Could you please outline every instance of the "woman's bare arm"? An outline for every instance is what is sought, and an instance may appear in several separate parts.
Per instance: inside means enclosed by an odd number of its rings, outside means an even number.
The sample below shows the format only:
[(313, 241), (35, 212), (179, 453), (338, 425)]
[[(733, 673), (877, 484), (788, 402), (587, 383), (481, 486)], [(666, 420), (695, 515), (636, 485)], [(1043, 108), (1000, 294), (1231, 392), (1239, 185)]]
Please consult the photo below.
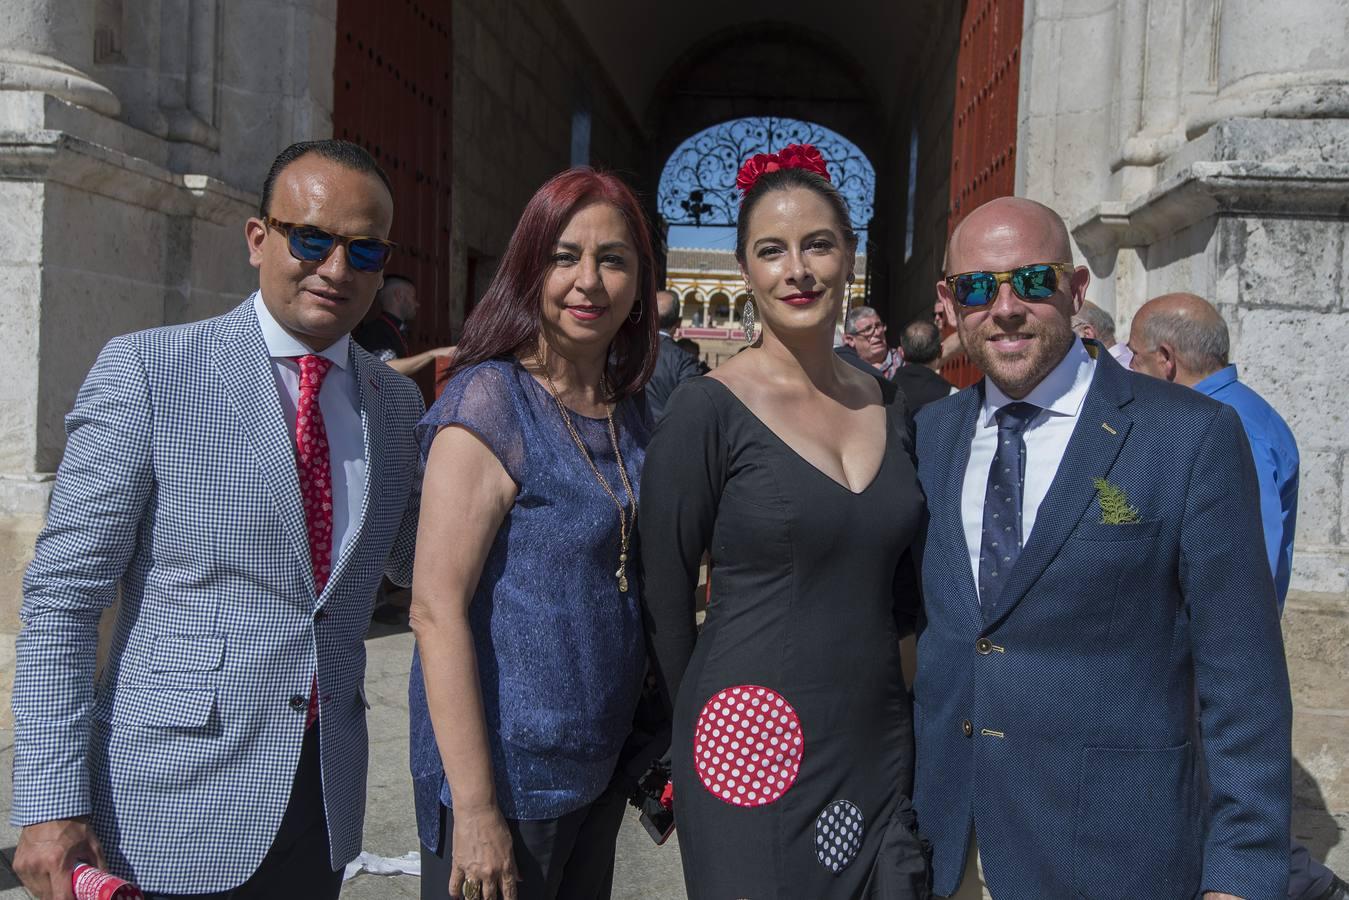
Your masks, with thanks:
[(449, 892), (458, 897), (464, 876), (483, 881), (483, 897), (496, 897), (499, 882), (502, 897), (514, 898), (516, 873), (509, 834), (497, 805), (469, 611), (487, 555), (517, 492), (517, 486), (487, 446), (472, 432), (458, 425), (443, 428), (433, 440), (425, 471), (414, 574), (410, 622), (420, 652), (430, 717), (454, 804), (453, 864)]

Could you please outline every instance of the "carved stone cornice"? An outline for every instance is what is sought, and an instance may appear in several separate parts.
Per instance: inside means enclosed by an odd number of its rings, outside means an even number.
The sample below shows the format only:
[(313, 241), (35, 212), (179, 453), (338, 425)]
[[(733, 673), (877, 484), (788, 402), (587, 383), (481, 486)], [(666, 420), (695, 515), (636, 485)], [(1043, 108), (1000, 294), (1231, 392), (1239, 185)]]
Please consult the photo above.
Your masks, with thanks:
[(106, 87), (98, 83), (78, 69), (48, 55), (10, 47), (0, 47), (0, 89), (11, 90), (36, 91), (53, 95), (111, 117), (118, 116), (121, 108), (118, 98)]
[(252, 213), (257, 203), (256, 197), (209, 176), (192, 174), (178, 175), (143, 159), (56, 130), (39, 130), (19, 133), (0, 133), (0, 180), (43, 181), (58, 183), (83, 191), (108, 197), (171, 215), (193, 216), (220, 224), (228, 224)]
[(1147, 246), (1219, 213), (1293, 215), (1306, 218), (1323, 217), (1349, 217), (1349, 165), (1337, 163), (1237, 161), (1194, 161), (1144, 195), (1132, 201), (1106, 201), (1070, 220), (1070, 231), (1087, 256), (1102, 256), (1123, 247)]
[(1186, 124), (1186, 136), (1192, 139), (1224, 120), (1241, 117), (1299, 119), (1337, 118), (1349, 117), (1349, 74), (1342, 70), (1265, 74), (1248, 77), (1227, 88), (1211, 103), (1196, 112)]

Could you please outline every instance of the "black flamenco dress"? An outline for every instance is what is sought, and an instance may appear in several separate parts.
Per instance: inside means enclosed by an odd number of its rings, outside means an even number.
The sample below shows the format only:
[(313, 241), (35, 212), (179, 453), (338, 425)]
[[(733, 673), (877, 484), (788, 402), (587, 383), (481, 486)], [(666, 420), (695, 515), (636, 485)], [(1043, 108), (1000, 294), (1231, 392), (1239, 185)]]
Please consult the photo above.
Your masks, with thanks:
[[(887, 445), (876, 478), (857, 494), (810, 465), (746, 408), (724, 384), (702, 376), (677, 390), (648, 448), (639, 517), (648, 637), (658, 677), (673, 706), (672, 763), (676, 825), (688, 893), (693, 900), (926, 897), (927, 866), (909, 802), (913, 763), (912, 711), (901, 673), (899, 640), (918, 604), (908, 551), (925, 515), (902, 396), (889, 384), (882, 385), (887, 417)], [(699, 562), (708, 549), (712, 564), (711, 602), (700, 634), (695, 631), (693, 603)]]

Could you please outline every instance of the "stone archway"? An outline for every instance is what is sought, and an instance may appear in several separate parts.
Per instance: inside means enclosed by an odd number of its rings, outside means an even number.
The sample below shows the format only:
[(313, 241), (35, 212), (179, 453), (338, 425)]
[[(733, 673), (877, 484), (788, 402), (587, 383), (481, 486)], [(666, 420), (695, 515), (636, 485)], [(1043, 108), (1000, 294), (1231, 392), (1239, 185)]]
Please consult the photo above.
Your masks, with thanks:
[[(871, 76), (857, 64), (848, 49), (818, 31), (787, 23), (757, 23), (722, 30), (690, 46), (668, 69), (643, 117), (651, 137), (642, 182), (645, 194), (653, 199), (667, 158), (688, 138), (711, 126), (736, 119), (759, 116), (798, 119), (823, 126), (851, 141), (874, 164), (876, 181), (874, 211), (869, 223), (869, 273), (873, 304), (886, 311), (902, 307), (887, 262), (903, 265), (908, 142), (895, 137), (901, 130), (888, 127), (892, 114)], [(808, 66), (799, 65), (804, 55), (811, 60)], [(653, 207), (653, 221), (661, 221)]]
[[(876, 94), (866, 74), (853, 63), (846, 50), (822, 35), (800, 27), (774, 23), (727, 29), (692, 46), (668, 69), (644, 118), (654, 137), (649, 150), (659, 165), (685, 138), (709, 126), (737, 118), (768, 115), (816, 122), (847, 137), (872, 159), (885, 148), (883, 116)], [(811, 66), (798, 65), (804, 51), (810, 55)]]
[(704, 311), (706, 300), (697, 289), (693, 288), (686, 292), (681, 302), (681, 322), (698, 327), (702, 327), (707, 316)]
[(696, 133), (681, 143), (664, 163), (657, 191), (657, 210), (666, 224), (673, 226), (734, 227), (741, 195), (735, 181), (741, 163), (755, 153), (771, 153), (791, 144), (810, 144), (822, 153), (832, 181), (849, 205), (853, 226), (860, 231), (867, 229), (874, 215), (875, 191), (875, 167), (871, 159), (846, 137), (815, 122), (771, 116), (741, 118), (719, 123)]

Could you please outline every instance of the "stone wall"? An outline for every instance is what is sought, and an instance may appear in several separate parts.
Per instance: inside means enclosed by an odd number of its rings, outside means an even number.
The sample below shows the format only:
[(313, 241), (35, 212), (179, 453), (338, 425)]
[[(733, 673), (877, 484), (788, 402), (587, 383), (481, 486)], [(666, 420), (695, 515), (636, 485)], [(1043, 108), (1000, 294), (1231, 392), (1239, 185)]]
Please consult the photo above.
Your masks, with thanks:
[[(1027, 0), (1017, 176), (1018, 193), (1046, 202), (1069, 220), (1078, 251), (1094, 272), (1090, 298), (1115, 314), (1124, 340), (1133, 314), (1147, 299), (1169, 291), (1193, 291), (1216, 303), (1233, 331), (1233, 356), (1247, 382), (1274, 402), (1293, 429), (1304, 457), (1304, 481), (1293, 582), (1298, 590), (1349, 593), (1349, 539), (1343, 519), (1349, 496), (1344, 477), (1349, 432), (1331, 400), (1344, 371), (1326, 363), (1349, 336), (1349, 309), (1344, 304), (1346, 190), (1349, 180), (1348, 54), (1339, 37), (1349, 25), (1349, 7), (1329, 0), (1306, 0), (1275, 16), (1267, 5), (1250, 2), (1115, 0), (1065, 4), (1059, 0)], [(1262, 50), (1271, 32), (1301, 44), (1299, 52), (1274, 64)], [(1064, 53), (1064, 47), (1097, 46), (1099, 53)]]
[[(586, 41), (556, 0), (456, 0), (452, 12), (454, 51), (452, 123), (454, 172), (451, 199), (451, 295), (457, 305), (452, 315), (454, 335), (459, 335), (465, 309), (480, 295), (506, 246), (524, 205), (543, 182), (572, 164), (573, 117), (589, 118), (589, 152), (585, 162), (633, 176), (642, 170), (644, 143), (635, 121), (617, 96)], [(471, 269), (477, 284), (466, 283)]]
[[(99, 46), (113, 49), (96, 56), (90, 74), (113, 91), (121, 103), (120, 121), (151, 137), (162, 138), (146, 151), (147, 157), (175, 171), (209, 175), (250, 192), (257, 192), (276, 151), (296, 140), (326, 137), (332, 134), (333, 78), (337, 0), (138, 0), (113, 4), (122, 14), (109, 21), (95, 21)], [(59, 0), (64, 11), (77, 0)], [(110, 5), (99, 3), (100, 13)]]
[(11, 0), (0, 23), (0, 210), (0, 289), (7, 299), (0, 313), (0, 339), (9, 350), (9, 374), (0, 390), (0, 630), (16, 631), (21, 577), (46, 510), (52, 479), (64, 448), (63, 418), (100, 347), (118, 333), (214, 316), (238, 303), (257, 285), (243, 242), (242, 222), (256, 210), (256, 193), (276, 151), (295, 140), (328, 136), (331, 127), (335, 0), (231, 0), (228, 16), (215, 0), (147, 0), (131, 3), (85, 0)]
[(1160, 185), (1133, 201), (1108, 201), (1074, 217), (1074, 235), (1103, 283), (1111, 286), (1123, 339), (1133, 312), (1148, 299), (1171, 291), (1191, 291), (1207, 298), (1219, 308), (1232, 331), (1232, 357), (1246, 382), (1274, 404), (1295, 432), (1303, 462), (1293, 588), (1349, 595), (1349, 484), (1345, 478), (1349, 447), (1349, 429), (1338, 401), (1346, 373), (1341, 349), (1349, 339), (1344, 198), (1349, 187), (1349, 122), (1342, 120), (1231, 119), (1222, 121), (1159, 166)]
[[(1232, 329), (1233, 357), (1245, 381), (1274, 405), (1293, 429), (1302, 457), (1293, 585), (1282, 621), (1294, 698), (1295, 832), (1320, 857), (1329, 852), (1343, 869), (1349, 858), (1338, 829), (1349, 823), (1349, 755), (1343, 747), (1349, 700), (1349, 444), (1343, 398), (1349, 326), (1349, 52), (1342, 38), (1349, 25), (1349, 5), (1331, 0), (1270, 4), (1249, 0), (1026, 0), (1019, 120), (1017, 192), (1049, 204), (1067, 219), (1079, 257), (1094, 273), (1090, 298), (1116, 315), (1121, 340), (1127, 338), (1131, 317), (1146, 300), (1170, 291), (1194, 292), (1214, 302)], [(1088, 45), (1094, 53), (1068, 52)]]

